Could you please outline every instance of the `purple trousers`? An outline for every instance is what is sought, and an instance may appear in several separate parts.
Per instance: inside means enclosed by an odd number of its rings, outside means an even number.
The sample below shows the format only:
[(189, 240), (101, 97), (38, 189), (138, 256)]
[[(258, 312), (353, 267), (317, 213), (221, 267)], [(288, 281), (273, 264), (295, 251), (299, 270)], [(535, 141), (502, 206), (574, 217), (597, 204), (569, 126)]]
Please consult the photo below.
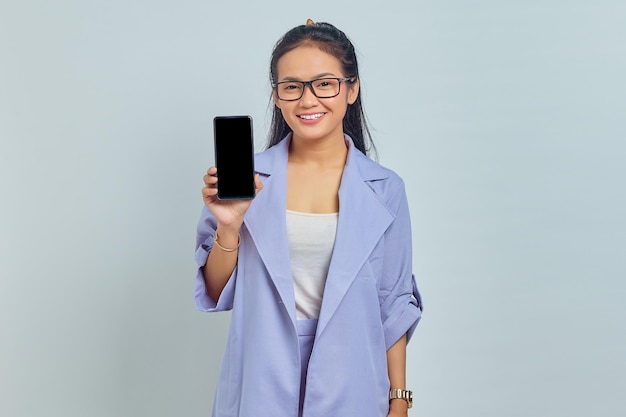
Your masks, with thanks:
[(306, 388), (306, 380), (309, 360), (313, 347), (318, 319), (307, 319), (305, 320), (297, 320), (297, 326), (300, 350), (301, 358), (300, 398), (299, 405), (299, 417), (301, 417), (303, 408), (305, 390)]

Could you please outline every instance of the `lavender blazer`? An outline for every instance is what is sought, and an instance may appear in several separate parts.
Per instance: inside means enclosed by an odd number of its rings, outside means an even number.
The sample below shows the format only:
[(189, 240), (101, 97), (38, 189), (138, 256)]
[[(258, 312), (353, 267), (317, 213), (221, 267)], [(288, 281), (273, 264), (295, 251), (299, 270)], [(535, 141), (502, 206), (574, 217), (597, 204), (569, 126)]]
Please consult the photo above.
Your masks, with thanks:
[[(385, 352), (406, 332), (410, 338), (421, 316), (422, 305), (412, 272), (411, 228), (407, 201), (403, 182), (395, 173), (379, 165), (355, 149), (350, 138), (346, 137), (349, 150), (339, 192), (340, 208), (335, 244), (324, 293), (314, 344), (309, 363), (303, 417), (383, 417), (387, 415), (389, 384)], [(217, 302), (206, 295), (201, 269), (212, 247), (217, 222), (205, 207), (198, 224), (196, 260), (199, 267), (196, 280), (195, 300), (198, 308), (206, 312), (232, 310), (230, 330), (219, 376), (213, 411), (213, 417), (294, 417), (298, 415), (300, 363), (295, 304), (286, 228), (286, 173), (289, 138), (256, 156), (255, 166), (265, 186), (247, 211), (241, 233), (241, 242), (237, 266)]]

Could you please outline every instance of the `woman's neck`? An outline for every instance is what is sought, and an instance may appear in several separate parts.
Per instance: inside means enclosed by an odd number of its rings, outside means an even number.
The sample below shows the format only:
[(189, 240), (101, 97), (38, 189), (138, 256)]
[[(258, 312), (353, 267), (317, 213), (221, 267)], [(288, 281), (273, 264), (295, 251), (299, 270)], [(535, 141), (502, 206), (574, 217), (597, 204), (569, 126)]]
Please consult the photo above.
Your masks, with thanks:
[(313, 165), (324, 167), (341, 166), (345, 165), (348, 149), (343, 136), (332, 138), (317, 140), (300, 140), (294, 136), (291, 141), (289, 151), (289, 159), (290, 163)]

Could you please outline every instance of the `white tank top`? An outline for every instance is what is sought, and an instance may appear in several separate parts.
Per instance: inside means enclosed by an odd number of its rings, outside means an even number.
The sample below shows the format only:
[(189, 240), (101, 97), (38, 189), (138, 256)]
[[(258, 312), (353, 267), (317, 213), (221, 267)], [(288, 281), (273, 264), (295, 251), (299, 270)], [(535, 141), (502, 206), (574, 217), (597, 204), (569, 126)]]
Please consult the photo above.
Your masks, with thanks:
[(334, 246), (338, 217), (338, 213), (323, 214), (298, 212), (287, 210), (286, 220), (292, 273), (293, 277), (297, 319), (317, 319), (319, 316), (324, 288)]

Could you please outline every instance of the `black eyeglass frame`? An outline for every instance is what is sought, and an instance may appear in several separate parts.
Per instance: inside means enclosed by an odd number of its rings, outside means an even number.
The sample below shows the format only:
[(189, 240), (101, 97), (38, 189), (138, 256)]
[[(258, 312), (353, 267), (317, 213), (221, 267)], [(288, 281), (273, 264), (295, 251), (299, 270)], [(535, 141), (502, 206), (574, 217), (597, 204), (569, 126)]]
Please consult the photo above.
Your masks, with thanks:
[[(305, 89), (308, 85), (311, 91), (315, 97), (323, 99), (326, 98), (331, 98), (335, 97), (339, 95), (341, 91), (341, 83), (348, 81), (353, 81), (356, 77), (345, 77), (341, 78), (337, 77), (324, 77), (308, 81), (298, 81), (294, 80), (284, 81), (276, 83), (272, 83), (272, 87), (276, 92), (278, 99), (282, 101), (296, 101), (301, 99), (304, 94)], [(323, 80), (336, 80), (339, 84), (337, 93), (331, 96), (324, 96), (322, 97), (317, 95), (312, 83)], [(282, 84), (286, 84), (288, 83), (299, 83), (303, 85), (303, 87), (301, 91), (301, 95), (297, 98), (289, 99), (285, 99), (281, 98), (278, 92), (278, 87)]]

